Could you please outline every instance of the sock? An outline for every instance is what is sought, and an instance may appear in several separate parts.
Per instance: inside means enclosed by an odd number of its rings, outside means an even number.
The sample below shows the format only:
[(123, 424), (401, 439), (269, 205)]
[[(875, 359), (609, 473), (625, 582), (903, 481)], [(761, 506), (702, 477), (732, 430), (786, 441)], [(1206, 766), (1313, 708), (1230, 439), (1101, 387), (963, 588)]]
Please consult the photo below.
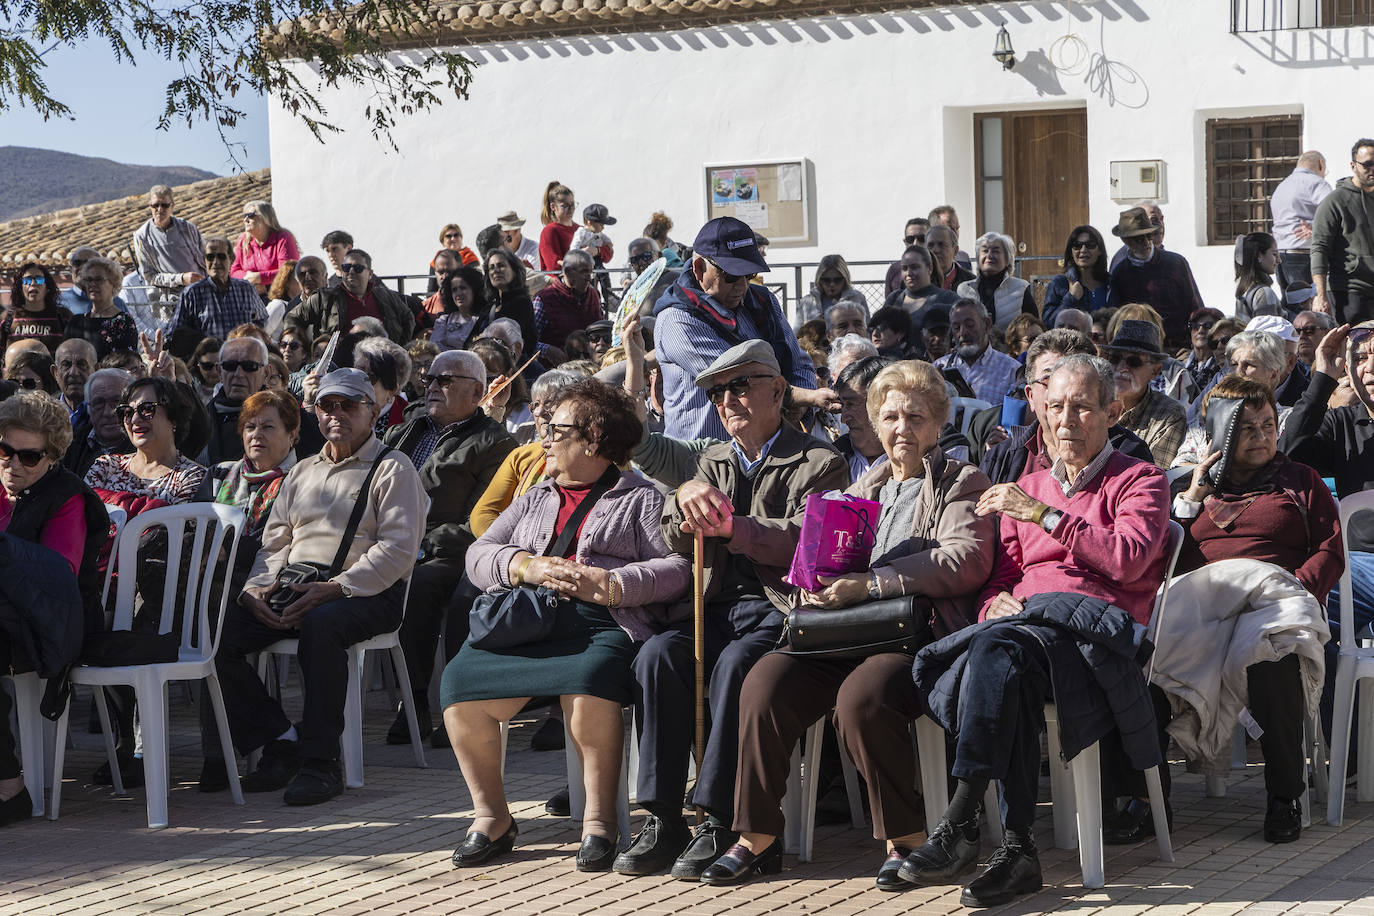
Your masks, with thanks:
[(970, 779), (958, 778), (955, 793), (946, 811), (946, 817), (952, 824), (964, 825), (974, 821), (976, 827), (976, 817), (988, 784), (988, 779)]
[(708, 809), (706, 812), (706, 819), (708, 823), (729, 829), (732, 821), (732, 815), (721, 815)]
[(285, 732), (278, 736), (276, 740), (287, 741), (293, 742), (298, 741), (298, 734), (296, 728), (293, 723)]

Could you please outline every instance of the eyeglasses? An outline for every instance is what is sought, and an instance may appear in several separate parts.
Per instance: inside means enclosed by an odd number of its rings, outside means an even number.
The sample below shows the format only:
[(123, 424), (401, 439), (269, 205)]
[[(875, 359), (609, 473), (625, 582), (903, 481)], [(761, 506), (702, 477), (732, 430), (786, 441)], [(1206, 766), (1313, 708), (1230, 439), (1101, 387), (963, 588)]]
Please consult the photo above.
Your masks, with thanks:
[(1301, 327), (1295, 326), (1294, 331), (1301, 337), (1317, 336), (1324, 333), (1324, 329), (1319, 326), (1314, 326), (1310, 325)]
[(170, 209), (172, 205), (170, 202), (158, 202), (149, 204), (150, 209), (159, 210)]
[[(441, 390), (446, 390), (455, 380), (464, 379), (475, 381), (480, 381), (469, 376), (440, 373), (431, 374), (426, 372), (420, 375), (420, 380), (422, 387), (426, 389), (432, 385), (437, 384)], [(480, 385), (485, 383), (479, 382)]]
[(200, 369), (204, 372), (208, 372), (213, 371), (219, 368), (220, 363), (208, 360), (203, 360), (198, 363)]
[(208, 251), (203, 255), (207, 261), (222, 260), (228, 260), (230, 256), (227, 252), (212, 251)]
[(1368, 160), (1353, 160), (1353, 165), (1357, 166), (1366, 171), (1374, 170), (1374, 159), (1370, 159)]
[(556, 201), (553, 205), (553, 209), (562, 211), (565, 210), (574, 210), (576, 205), (574, 201)]
[(1199, 330), (1210, 331), (1216, 324), (1216, 319), (1203, 319), (1188, 323), (1189, 330)]
[(1081, 240), (1077, 241), (1073, 241), (1070, 246), (1072, 250), (1095, 250), (1098, 248), (1098, 244), (1092, 240)]
[(445, 240), (454, 238), (461, 239), (462, 237), (461, 233), (455, 232), (451, 232), (449, 233), (445, 233), (443, 237)]
[(340, 273), (363, 273), (369, 269), (364, 265), (359, 263), (344, 263), (339, 266)]
[(262, 368), (263, 364), (259, 362), (250, 360), (220, 360), (219, 367), (223, 373), (232, 373), (241, 369), (247, 373), (257, 372)]
[(721, 282), (728, 284), (734, 283), (744, 279), (744, 275), (737, 275), (724, 271), (714, 260), (707, 258), (707, 262), (719, 273)]
[(356, 401), (346, 398), (339, 397), (319, 400), (315, 404), (321, 411), (327, 414), (338, 414), (350, 411), (364, 405), (370, 405), (374, 402), (369, 399)]
[(146, 420), (151, 420), (155, 417), (160, 404), (155, 401), (148, 401), (133, 405), (124, 404), (115, 408), (116, 417), (123, 423), (128, 423), (134, 416)]
[(46, 279), (41, 276), (22, 277), (22, 286), (42, 286), (46, 285)]
[(557, 442), (566, 438), (571, 435), (573, 431), (580, 428), (575, 424), (559, 424), (551, 422), (544, 422), (540, 431), (540, 437), (547, 439), (552, 442)]
[(41, 384), (39, 380), (31, 376), (19, 377), (8, 379), (14, 384), (26, 390), (32, 391), (38, 389)]
[(40, 449), (17, 449), (0, 439), (0, 457), (8, 462), (17, 457), (19, 461), (24, 467), (31, 468), (35, 467), (46, 455), (45, 451)]
[(926, 236), (922, 235), (909, 235), (904, 237), (904, 241), (908, 246), (913, 245), (925, 245), (926, 241)]
[(259, 218), (259, 214), (255, 212), (251, 212), (249, 213), (244, 213), (242, 217), (246, 220)]
[(295, 350), (304, 350), (304, 345), (299, 341), (293, 339), (281, 342), (280, 347), (281, 349), (286, 351)]
[(1028, 387), (1038, 385), (1046, 388), (1047, 389), (1052, 373), (1048, 373), (1039, 378), (1034, 379), (1030, 382)]
[(725, 383), (709, 387), (706, 392), (708, 398), (711, 403), (717, 405), (723, 403), (727, 391), (739, 399), (743, 397), (750, 391), (752, 380), (777, 377), (778, 376), (760, 374), (736, 377)]
[(1114, 367), (1124, 362), (1131, 370), (1138, 369), (1147, 364), (1154, 361), (1150, 358), (1139, 354), (1127, 353), (1116, 351), (1109, 351), (1106, 359)]

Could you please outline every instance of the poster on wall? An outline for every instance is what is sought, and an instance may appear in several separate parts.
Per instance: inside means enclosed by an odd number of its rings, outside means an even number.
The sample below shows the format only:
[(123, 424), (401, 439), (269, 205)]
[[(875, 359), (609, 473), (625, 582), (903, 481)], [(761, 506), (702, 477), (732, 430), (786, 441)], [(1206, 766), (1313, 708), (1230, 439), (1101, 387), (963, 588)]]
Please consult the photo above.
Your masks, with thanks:
[(743, 162), (706, 164), (703, 171), (708, 219), (729, 215), (741, 220), (769, 240), (770, 246), (797, 247), (814, 245), (814, 182), (809, 161), (801, 157)]

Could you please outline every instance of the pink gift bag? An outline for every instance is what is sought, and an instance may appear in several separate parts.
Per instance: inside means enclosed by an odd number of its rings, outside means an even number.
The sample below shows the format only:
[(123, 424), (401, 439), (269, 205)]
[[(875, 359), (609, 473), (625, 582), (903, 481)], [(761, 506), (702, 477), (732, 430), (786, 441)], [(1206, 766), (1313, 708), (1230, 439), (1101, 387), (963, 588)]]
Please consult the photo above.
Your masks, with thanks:
[(832, 577), (867, 569), (876, 539), (876, 527), (881, 510), (881, 503), (834, 491), (808, 495), (799, 540), (785, 582), (813, 592), (823, 588), (816, 576)]

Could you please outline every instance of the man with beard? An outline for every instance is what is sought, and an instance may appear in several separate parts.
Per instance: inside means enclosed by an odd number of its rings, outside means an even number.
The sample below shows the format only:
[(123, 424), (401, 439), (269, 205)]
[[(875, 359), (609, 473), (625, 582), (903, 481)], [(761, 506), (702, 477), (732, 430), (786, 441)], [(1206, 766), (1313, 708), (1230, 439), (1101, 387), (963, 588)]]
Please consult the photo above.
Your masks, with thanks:
[(962, 299), (951, 309), (950, 320), (954, 350), (936, 360), (934, 365), (941, 370), (957, 369), (979, 399), (998, 406), (1011, 389), (1019, 364), (1015, 359), (992, 348), (989, 339), (991, 319), (982, 303), (971, 299)]

